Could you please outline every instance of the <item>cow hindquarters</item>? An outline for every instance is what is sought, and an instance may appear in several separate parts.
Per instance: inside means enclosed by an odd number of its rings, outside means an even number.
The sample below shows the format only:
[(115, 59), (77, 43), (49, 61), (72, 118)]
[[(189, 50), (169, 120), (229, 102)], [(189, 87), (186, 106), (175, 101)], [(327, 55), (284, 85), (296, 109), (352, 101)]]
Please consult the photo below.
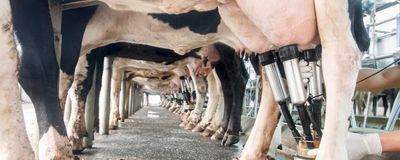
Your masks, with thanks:
[(317, 158), (326, 160), (335, 159), (347, 159), (346, 142), (348, 123), (348, 117), (350, 116), (352, 103), (351, 98), (354, 92), (360, 59), (359, 51), (350, 31), (350, 22), (347, 10), (347, 0), (331, 1), (315, 0), (315, 4), (318, 24), (318, 28), (321, 40), (322, 50), (322, 65), (326, 89), (326, 93), (327, 101), (324, 134), (322, 138), (320, 147)]
[(243, 160), (266, 159), (267, 153), (269, 149), (278, 120), (279, 111), (278, 106), (273, 97), (270, 88), (270, 86), (266, 78), (265, 72), (262, 72), (262, 96), (260, 104), (260, 108), (254, 125), (249, 137), (239, 159)]

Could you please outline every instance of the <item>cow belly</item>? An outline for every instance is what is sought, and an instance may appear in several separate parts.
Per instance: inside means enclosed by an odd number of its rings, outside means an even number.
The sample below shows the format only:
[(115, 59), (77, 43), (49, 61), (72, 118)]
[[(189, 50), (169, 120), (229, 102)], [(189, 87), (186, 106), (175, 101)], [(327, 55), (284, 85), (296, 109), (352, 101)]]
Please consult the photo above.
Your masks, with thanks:
[(314, 6), (314, 2), (311, 0), (278, 0), (280, 1), (272, 0), (237, 0), (238, 5), (247, 16), (262, 32), (268, 39), (272, 43), (278, 47), (280, 47), (292, 44), (298, 44), (300, 49), (305, 49), (309, 48), (311, 44), (315, 43), (318, 38), (317, 32), (315, 11)]
[(221, 4), (218, 6), (218, 10), (221, 16), (223, 21), (228, 27), (240, 40), (251, 51), (260, 53), (265, 52), (274, 48), (274, 47), (258, 28), (248, 19), (246, 15), (241, 11), (236, 2), (233, 2), (225, 4)]
[(192, 10), (203, 11), (208, 11), (216, 8), (217, 4), (215, 0), (189, 0), (191, 1), (183, 0), (154, 0), (150, 1), (146, 0), (99, 0), (105, 3), (110, 7), (116, 10), (120, 10), (133, 11), (145, 13), (164, 13), (177, 14), (184, 13), (188, 12)]

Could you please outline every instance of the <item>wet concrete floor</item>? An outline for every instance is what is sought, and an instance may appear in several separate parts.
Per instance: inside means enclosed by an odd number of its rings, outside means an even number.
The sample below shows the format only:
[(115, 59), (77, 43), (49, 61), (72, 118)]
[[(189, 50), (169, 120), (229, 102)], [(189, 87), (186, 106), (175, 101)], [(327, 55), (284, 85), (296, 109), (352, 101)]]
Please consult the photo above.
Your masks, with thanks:
[(180, 120), (179, 116), (174, 114), (163, 108), (151, 106), (153, 107), (144, 107), (124, 122), (121, 123), (120, 127), (116, 130), (111, 130), (109, 135), (96, 135), (93, 147), (92, 149), (85, 149), (79, 157), (82, 159), (101, 159), (148, 160), (157, 160), (161, 159), (166, 160), (229, 160), (239, 155), (242, 148), (237, 145), (230, 147), (224, 147), (220, 146), (219, 142), (210, 140), (209, 138), (203, 137), (198, 133), (192, 133), (192, 132), (179, 127)]

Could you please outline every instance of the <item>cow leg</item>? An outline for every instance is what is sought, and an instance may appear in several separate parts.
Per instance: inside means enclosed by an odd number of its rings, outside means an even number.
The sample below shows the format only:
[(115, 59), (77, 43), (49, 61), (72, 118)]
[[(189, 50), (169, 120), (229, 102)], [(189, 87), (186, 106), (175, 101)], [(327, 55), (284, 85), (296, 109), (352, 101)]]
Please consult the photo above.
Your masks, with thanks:
[(216, 74), (214, 70), (212, 70), (214, 71), (207, 76), (208, 88), (209, 97), (207, 107), (205, 113), (205, 115), (201, 121), (192, 131), (195, 132), (200, 132), (204, 131), (206, 127), (210, 124), (214, 114), (215, 114), (217, 107), (219, 99), (218, 91), (217, 91), (215, 75)]
[(237, 55), (233, 49), (225, 45), (216, 44), (216, 49), (221, 55), (221, 59), (223, 63), (224, 70), (220, 70), (219, 65), (216, 66), (217, 73), (220, 78), (223, 89), (225, 102), (224, 123), (223, 129), (226, 133), (222, 142), (222, 145), (228, 146), (237, 143), (239, 140), (239, 132), (241, 129), (240, 123), (241, 119), (242, 106), (245, 87), (248, 77), (247, 71), (245, 69), (244, 64), (241, 58)]
[(94, 114), (95, 103), (96, 97), (95, 99), (96, 83), (97, 78), (96, 76), (96, 72), (98, 72), (97, 65), (98, 64), (96, 64), (93, 75), (92, 82), (94, 83), (91, 83), (93, 84), (86, 86), (90, 88), (88, 93), (87, 96), (87, 100), (86, 98), (84, 117), (85, 124), (84, 124), (88, 134), (86, 138), (85, 136), (83, 139), (83, 147), (86, 148), (92, 148), (94, 136), (94, 120), (95, 112)]
[(201, 116), (203, 112), (203, 108), (207, 91), (207, 87), (206, 80), (204, 76), (196, 76), (193, 71), (193, 70), (189, 64), (188, 67), (194, 84), (194, 88), (196, 96), (197, 96), (196, 101), (195, 108), (192, 113), (189, 121), (191, 122), (184, 128), (187, 129), (192, 130), (199, 122), (201, 120)]
[[(223, 63), (220, 63), (215, 66), (216, 71), (221, 82), (222, 90), (223, 90), (224, 104), (224, 108), (222, 125), (213, 136), (213, 138), (218, 140), (223, 138), (224, 135), (228, 127), (229, 123), (229, 121), (233, 106), (233, 92), (231, 84), (228, 73), (227, 74), (228, 69), (226, 67)], [(228, 57), (224, 57), (223, 59), (227, 58)]]
[(322, 66), (326, 88), (327, 100), (326, 105), (326, 113), (324, 135), (322, 138), (320, 148), (316, 159), (347, 159), (346, 143), (347, 131), (349, 125), (347, 120), (350, 115), (352, 102), (351, 99), (355, 89), (356, 80), (360, 62), (360, 52), (352, 36), (348, 11), (348, 1), (346, 0), (329, 1), (323, 0), (314, 0), (318, 25), (318, 30), (320, 35), (322, 47)]
[(58, 91), (59, 91), (58, 95), (59, 95), (61, 109), (63, 113), (66, 109), (67, 106), (66, 105), (68, 97), (68, 91), (71, 86), (73, 82), (73, 75), (70, 75), (66, 73), (61, 70), (60, 70), (59, 87)]
[(277, 103), (275, 101), (271, 92), (269, 84), (266, 77), (265, 72), (262, 72), (262, 96), (259, 111), (254, 125), (249, 137), (239, 159), (243, 160), (266, 159), (267, 155), (275, 129), (278, 122), (279, 110)]
[(71, 103), (71, 99), (70, 95), (67, 95), (66, 100), (64, 111), (63, 115), (65, 127), (66, 126), (68, 125), (71, 114), (71, 110), (72, 108)]
[(110, 116), (109, 129), (116, 129), (118, 126), (119, 114), (119, 99), (121, 87), (122, 75), (122, 73), (116, 66), (114, 62), (112, 69), (111, 89), (111, 107)]
[(70, 90), (69, 90), (71, 98), (71, 114), (70, 119), (68, 123), (67, 130), (68, 136), (71, 142), (74, 152), (78, 153), (83, 150), (82, 138), (88, 136), (85, 124), (85, 105), (87, 97), (91, 87), (96, 61), (94, 54), (87, 54), (79, 58), (74, 77), (74, 81), (72, 85)]
[(2, 127), (0, 127), (0, 138), (2, 139), (0, 142), (0, 159), (35, 159), (34, 153), (29, 142), (25, 127), (20, 98), (20, 90), (18, 87), (17, 81), (18, 55), (12, 32), (13, 32), (13, 26), (11, 20), (12, 19), (11, 14), (10, 1), (6, 0), (0, 2), (0, 48), (1, 64), (5, 66), (0, 67), (0, 73), (2, 76), (0, 82), (0, 120), (2, 123)]
[(59, 90), (59, 95), (62, 111), (64, 111), (64, 106), (66, 102), (67, 93), (73, 82), (73, 77), (76, 64), (77, 64), (80, 52), (82, 39), (87, 23), (92, 16), (95, 11), (97, 7), (93, 6), (91, 7), (87, 7), (63, 11), (62, 16), (62, 40), (60, 69)]
[[(215, 113), (210, 124), (203, 133), (202, 135), (208, 137), (214, 134), (215, 131), (222, 125), (224, 110), (224, 100), (221, 83), (215, 70), (215, 68), (213, 71), (215, 79), (216, 85), (216, 89), (218, 97), (218, 100)], [(212, 136), (211, 139), (213, 139)]]
[[(224, 108), (224, 102), (225, 104), (223, 93), (220, 93), (219, 101), (218, 104), (217, 109), (212, 120), (211, 124), (206, 128), (205, 133), (204, 135), (206, 136), (208, 131), (209, 132), (211, 133), (216, 132), (220, 130), (221, 129), (222, 129), (223, 124)], [(214, 135), (210, 135), (212, 140), (215, 140), (217, 138), (216, 135), (220, 135), (222, 134), (216, 134), (214, 133)], [(219, 88), (221, 88), (220, 86)], [(221, 130), (220, 132), (222, 132)], [(223, 136), (223, 132), (222, 135)]]
[(205, 109), (203, 109), (206, 96), (207, 90), (207, 85), (205, 77), (199, 76), (201, 77), (196, 77), (196, 96), (197, 94), (196, 101), (196, 107), (194, 111), (194, 116), (193, 116), (191, 121), (195, 124), (199, 123), (200, 119), (201, 121), (201, 116), (204, 110)]
[(21, 44), (21, 61), (19, 75), (19, 82), (31, 99), (34, 105), (39, 126), (39, 159), (70, 159), (72, 155), (66, 132), (57, 91), (58, 85), (58, 79), (59, 69), (55, 54), (52, 25), (49, 13), (48, 0), (35, 1), (13, 0), (11, 3), (14, 28), (20, 44)]
[[(232, 145), (238, 142), (239, 140), (239, 133), (241, 130), (241, 118), (243, 102), (244, 92), (245, 94), (245, 89), (248, 78), (248, 74), (245, 68), (243, 60), (237, 55), (235, 54), (234, 62), (235, 62), (233, 66), (235, 66), (232, 74), (228, 74), (231, 76), (232, 89), (234, 92), (233, 97), (234, 103), (233, 101), (234, 106), (230, 114), (229, 124), (228, 125), (227, 132), (222, 143), (224, 144), (222, 145), (228, 146)], [(233, 49), (231, 53), (234, 53)]]

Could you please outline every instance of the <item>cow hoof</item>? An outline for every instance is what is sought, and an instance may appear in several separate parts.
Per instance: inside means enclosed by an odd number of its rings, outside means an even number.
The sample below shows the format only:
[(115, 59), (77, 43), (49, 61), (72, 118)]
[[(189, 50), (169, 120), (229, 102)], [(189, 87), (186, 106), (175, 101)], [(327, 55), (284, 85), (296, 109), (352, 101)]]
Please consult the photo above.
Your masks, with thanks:
[(192, 132), (202, 132), (206, 129), (201, 125), (198, 125), (192, 129)]
[(212, 135), (211, 140), (222, 140), (224, 136), (225, 131), (224, 130), (223, 128), (220, 128)]
[[(38, 153), (38, 159), (70, 159), (73, 157), (72, 146), (67, 136), (63, 135), (60, 134), (55, 128), (51, 127), (50, 127), (47, 132), (43, 134), (39, 141), (38, 147), (40, 148), (39, 152)], [(22, 155), (26, 153), (21, 153)]]
[(89, 133), (86, 131), (83, 135), (82, 133), (82, 137), (87, 137), (85, 138), (89, 137)]
[(111, 130), (116, 130), (117, 128), (118, 127), (114, 125), (110, 125), (109, 128)]
[(185, 127), (187, 123), (188, 122), (183, 121), (185, 122), (182, 122), (179, 126), (181, 127)]
[(206, 137), (210, 137), (216, 132), (208, 128), (206, 128), (202, 134), (202, 136)]
[(191, 130), (197, 125), (195, 124), (194, 124), (190, 122), (191, 123), (188, 123), (185, 127), (186, 130)]
[(84, 149), (84, 148), (75, 149), (75, 147), (72, 151), (73, 154), (81, 154)]
[(235, 144), (239, 142), (240, 138), (238, 135), (231, 135), (226, 133), (221, 142), (221, 145), (224, 146), (230, 146)]
[(82, 141), (82, 139), (70, 139), (72, 146), (72, 153), (75, 154), (80, 154), (84, 149)]
[(184, 109), (183, 112), (189, 112), (195, 110), (193, 109)]
[(71, 146), (72, 144), (72, 153), (74, 154), (78, 154), (84, 149), (83, 146), (82, 140), (84, 135), (88, 132), (85, 131), (82, 131), (73, 127), (68, 126), (70, 127), (67, 128), (68, 138), (69, 139)]

